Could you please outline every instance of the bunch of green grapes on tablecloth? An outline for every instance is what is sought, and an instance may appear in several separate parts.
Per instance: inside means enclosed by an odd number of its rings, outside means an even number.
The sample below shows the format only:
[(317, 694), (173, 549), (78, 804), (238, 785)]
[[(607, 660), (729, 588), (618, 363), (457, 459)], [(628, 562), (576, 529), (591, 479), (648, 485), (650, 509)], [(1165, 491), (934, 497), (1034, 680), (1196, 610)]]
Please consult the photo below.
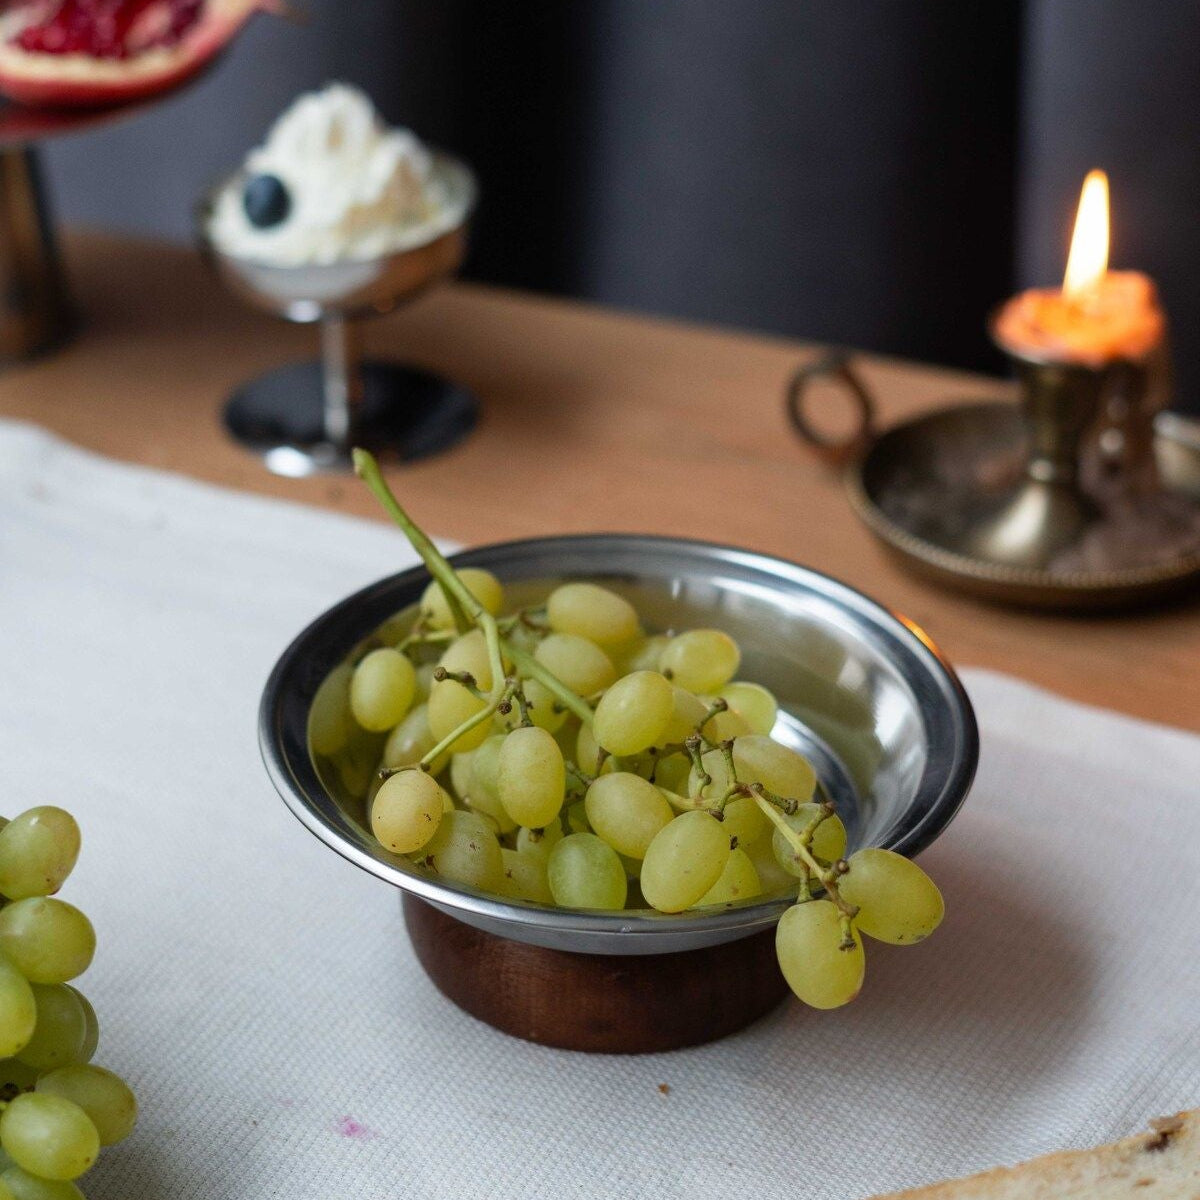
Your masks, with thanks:
[(58, 807), (44, 806), (27, 810), (10, 821), (0, 820), (0, 1051), (0, 1200), (66, 1200), (83, 1195), (72, 1182), (93, 1165), (101, 1147), (121, 1141), (134, 1127), (137, 1109), (133, 1092), (116, 1074), (90, 1063), (100, 1038), (96, 1015), (86, 997), (69, 983), (89, 967), (95, 948), (95, 933), (89, 920), (79, 909), (55, 897), (76, 863), (81, 835), (73, 816)]
[[(865, 966), (860, 934), (899, 944), (921, 940), (941, 922), (942, 902), (936, 887), (913, 862), (883, 849), (863, 849), (845, 860), (847, 832), (828, 801), (818, 800), (816, 775), (807, 760), (771, 737), (778, 705), (768, 689), (736, 678), (742, 655), (735, 640), (717, 628), (647, 634), (628, 600), (595, 582), (570, 581), (553, 588), (542, 603), (504, 616), (505, 589), (489, 571), (452, 568), (396, 502), (371, 456), (356, 451), (356, 468), (417, 549), (433, 576), (414, 619), (392, 621), (355, 661), (334, 672), (319, 690), (310, 715), (310, 738), (318, 754), (341, 757), (342, 780), (361, 777), (369, 826), (384, 848), (439, 878), (524, 902), (597, 910), (651, 907), (667, 914), (725, 906), (765, 896), (796, 896), (777, 927), (779, 966), (798, 997), (818, 1008), (839, 1006), (858, 994)], [(357, 745), (376, 766), (362, 773), (347, 748)]]

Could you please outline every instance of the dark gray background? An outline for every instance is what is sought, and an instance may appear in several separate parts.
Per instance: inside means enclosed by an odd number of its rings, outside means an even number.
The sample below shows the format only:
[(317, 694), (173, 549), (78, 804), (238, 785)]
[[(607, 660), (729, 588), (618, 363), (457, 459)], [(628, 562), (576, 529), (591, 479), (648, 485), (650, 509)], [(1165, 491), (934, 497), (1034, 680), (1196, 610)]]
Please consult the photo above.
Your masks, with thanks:
[(1016, 287), (1059, 280), (1081, 177), (1091, 165), (1110, 170), (1114, 205), (1114, 266), (1138, 266), (1157, 278), (1172, 318), (1180, 399), (1195, 408), (1200, 397), (1200, 6), (1192, 0), (1026, 0), (1024, 4), (920, 0), (527, 0), (494, 5), (472, 0), (308, 0), (304, 27), (260, 17), (223, 62), (197, 87), (122, 125), (59, 143), (46, 156), (57, 205), (66, 219), (186, 240), (192, 204), (205, 184), (236, 162), (298, 90), (336, 77), (363, 84), (390, 119), (470, 158), (481, 174), (484, 195), (469, 273), (480, 279), (968, 366), (999, 367), (982, 331), (986, 310)]

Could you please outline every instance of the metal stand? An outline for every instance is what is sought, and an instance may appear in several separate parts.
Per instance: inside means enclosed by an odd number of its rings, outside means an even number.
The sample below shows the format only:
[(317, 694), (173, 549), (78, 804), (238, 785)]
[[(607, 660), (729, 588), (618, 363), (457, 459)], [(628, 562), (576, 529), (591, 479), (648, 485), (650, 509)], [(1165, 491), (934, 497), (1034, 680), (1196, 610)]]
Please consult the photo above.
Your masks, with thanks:
[(68, 337), (74, 324), (66, 295), (65, 284), (45, 200), (35, 148), (25, 145), (0, 146), (0, 364), (13, 364), (54, 348)]
[(224, 411), (224, 422), (232, 437), (262, 457), (269, 470), (291, 478), (350, 468), (349, 450), (356, 445), (397, 455), (406, 462), (441, 452), (463, 438), (477, 422), (478, 403), (474, 395), (459, 385), (418, 369), (382, 362), (361, 362), (357, 324), (351, 318), (329, 315), (321, 320), (322, 361), (286, 365), (249, 381), (236, 392)]

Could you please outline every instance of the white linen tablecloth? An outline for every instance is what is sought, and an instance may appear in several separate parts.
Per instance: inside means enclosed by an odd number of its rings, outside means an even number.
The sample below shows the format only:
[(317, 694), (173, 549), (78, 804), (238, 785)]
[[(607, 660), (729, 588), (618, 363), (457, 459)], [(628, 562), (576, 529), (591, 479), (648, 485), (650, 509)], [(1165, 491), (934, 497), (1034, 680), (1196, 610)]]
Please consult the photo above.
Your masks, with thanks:
[(911, 950), (869, 944), (866, 992), (849, 1009), (818, 1015), (791, 1001), (742, 1034), (706, 1047), (652, 1057), (592, 1057), (531, 1046), (493, 1031), (442, 1000), (413, 959), (393, 890), (344, 862), (305, 831), (275, 796), (259, 761), (255, 731), (259, 691), (279, 651), (312, 616), (345, 593), (412, 561), (403, 537), (386, 527), (233, 493), (93, 457), (28, 426), (0, 423), (0, 782), (6, 815), (43, 802), (75, 811), (86, 833), (81, 863), (62, 894), (93, 915), (101, 944), (82, 985), (101, 1015), (100, 1061), (133, 1081), (143, 1108), (138, 1131), (81, 1182), (91, 1200), (658, 1197), (852, 1198), (1133, 1132), (1150, 1117), (1200, 1102), (1200, 739), (1063, 701), (1008, 678), (967, 670), (984, 740), (978, 781), (961, 816), (922, 860), (947, 895), (948, 919), (934, 940)]

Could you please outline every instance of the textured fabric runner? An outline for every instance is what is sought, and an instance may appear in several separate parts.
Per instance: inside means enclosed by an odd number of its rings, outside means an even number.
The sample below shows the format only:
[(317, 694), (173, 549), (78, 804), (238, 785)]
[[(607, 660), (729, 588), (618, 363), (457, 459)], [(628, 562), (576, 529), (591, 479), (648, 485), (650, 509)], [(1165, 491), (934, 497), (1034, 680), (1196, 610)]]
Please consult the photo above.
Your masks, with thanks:
[(41, 802), (68, 806), (84, 825), (84, 854), (63, 895), (93, 916), (101, 945), (82, 985), (101, 1015), (100, 1061), (132, 1080), (143, 1106), (139, 1129), (81, 1182), (91, 1200), (658, 1197), (854, 1198), (1135, 1131), (1150, 1117), (1200, 1102), (1200, 738), (1065, 702), (1008, 678), (967, 670), (985, 746), (977, 783), (963, 813), (921, 861), (945, 890), (950, 915), (934, 940), (911, 950), (869, 944), (866, 992), (850, 1008), (822, 1016), (791, 1001), (742, 1034), (707, 1047), (650, 1057), (591, 1057), (535, 1047), (497, 1033), (455, 1009), (428, 983), (409, 948), (394, 891), (338, 858), (304, 830), (275, 796), (259, 761), (254, 728), (260, 689), (279, 651), (312, 616), (350, 591), (413, 560), (401, 536), (386, 527), (221, 490), (84, 454), (27, 425), (0, 424), (0, 775), (6, 816)]

